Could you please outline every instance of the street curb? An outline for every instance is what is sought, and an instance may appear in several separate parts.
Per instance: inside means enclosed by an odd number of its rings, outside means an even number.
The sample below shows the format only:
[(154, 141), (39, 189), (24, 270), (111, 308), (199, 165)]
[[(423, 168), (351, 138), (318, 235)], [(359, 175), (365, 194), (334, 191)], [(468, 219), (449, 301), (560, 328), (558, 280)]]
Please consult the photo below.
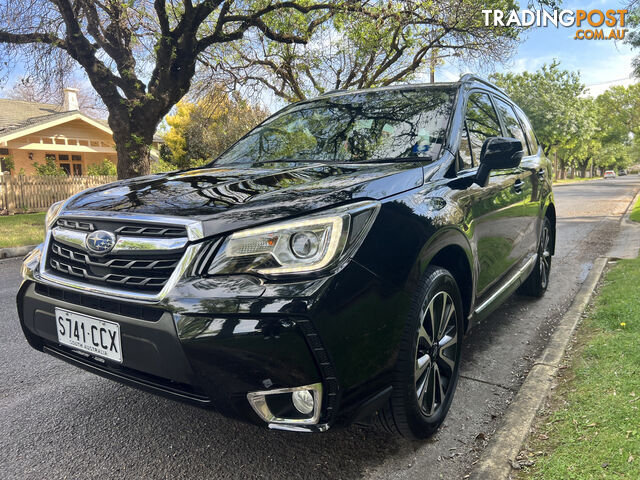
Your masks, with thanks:
[(38, 245), (27, 245), (29, 246), (24, 246), (4, 248), (0, 248), (0, 259), (24, 256), (36, 247)]
[(608, 261), (607, 257), (600, 257), (596, 260), (585, 281), (580, 288), (571, 305), (553, 334), (547, 346), (533, 366), (504, 417), (501, 426), (493, 436), (470, 475), (471, 480), (493, 480), (508, 479), (512, 469), (512, 465), (521, 449), (523, 443), (529, 433), (537, 412), (547, 395), (561, 363), (568, 345), (588, 303)]
[(631, 220), (630, 216), (636, 203), (640, 197), (640, 189), (638, 191), (620, 219), (620, 231), (611, 248), (607, 256), (612, 260), (637, 258), (640, 250), (640, 223)]

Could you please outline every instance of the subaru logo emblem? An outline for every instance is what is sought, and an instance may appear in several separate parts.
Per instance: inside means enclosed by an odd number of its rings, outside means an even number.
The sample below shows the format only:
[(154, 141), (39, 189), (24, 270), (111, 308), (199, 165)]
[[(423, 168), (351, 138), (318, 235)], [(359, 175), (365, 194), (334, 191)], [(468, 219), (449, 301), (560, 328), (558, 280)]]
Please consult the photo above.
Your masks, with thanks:
[(85, 243), (88, 250), (94, 253), (101, 254), (105, 254), (112, 250), (116, 242), (116, 238), (114, 234), (108, 231), (102, 230), (97, 230), (87, 235)]

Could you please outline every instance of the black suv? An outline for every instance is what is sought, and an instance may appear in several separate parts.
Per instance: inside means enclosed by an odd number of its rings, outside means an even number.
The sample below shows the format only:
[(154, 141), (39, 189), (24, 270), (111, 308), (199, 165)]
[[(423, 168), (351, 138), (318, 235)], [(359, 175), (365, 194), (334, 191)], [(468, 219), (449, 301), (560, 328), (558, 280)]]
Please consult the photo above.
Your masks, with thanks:
[(539, 297), (546, 291), (554, 246), (556, 218), (551, 185), (551, 169), (525, 115), (501, 90), (474, 76), (464, 76), (459, 82), (334, 92), (288, 106), (263, 122), (207, 167), (121, 181), (88, 190), (52, 206), (46, 217), (46, 240), (25, 258), (17, 303), (23, 331), (33, 347), (99, 375), (276, 429), (321, 432), (333, 425), (370, 421), (405, 435), (421, 438), (431, 435), (444, 420), (456, 388), (464, 334), (516, 290)]

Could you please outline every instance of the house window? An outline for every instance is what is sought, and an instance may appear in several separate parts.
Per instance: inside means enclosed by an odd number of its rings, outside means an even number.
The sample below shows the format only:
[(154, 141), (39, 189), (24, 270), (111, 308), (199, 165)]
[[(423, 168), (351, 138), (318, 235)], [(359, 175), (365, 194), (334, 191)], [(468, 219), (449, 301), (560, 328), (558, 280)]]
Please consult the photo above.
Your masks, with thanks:
[(74, 176), (79, 176), (83, 175), (82, 156), (76, 154), (71, 156), (73, 173)]
[(58, 157), (58, 163), (60, 167), (64, 170), (67, 175), (71, 175), (71, 164), (69, 160), (69, 155), (65, 154), (59, 154)]
[(61, 169), (63, 169), (67, 175), (79, 176), (83, 175), (83, 171), (82, 156), (77, 154), (70, 155), (68, 154), (57, 154), (45, 154), (45, 160), (53, 159)]

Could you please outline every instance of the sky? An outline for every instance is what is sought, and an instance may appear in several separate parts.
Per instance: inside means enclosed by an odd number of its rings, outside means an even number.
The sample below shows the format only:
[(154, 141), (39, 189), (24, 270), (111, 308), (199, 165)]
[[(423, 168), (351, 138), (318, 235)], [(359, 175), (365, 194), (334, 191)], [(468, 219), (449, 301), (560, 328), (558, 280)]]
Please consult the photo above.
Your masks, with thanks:
[[(582, 81), (589, 89), (591, 95), (596, 96), (614, 85), (627, 85), (639, 81), (631, 76), (632, 71), (631, 62), (633, 57), (640, 54), (640, 50), (632, 51), (629, 46), (620, 41), (610, 40), (574, 40), (577, 27), (549, 27), (530, 28), (522, 36), (522, 41), (511, 58), (505, 64), (489, 66), (485, 71), (474, 71), (465, 66), (455, 65), (444, 65), (436, 71), (436, 81), (453, 81), (459, 79), (462, 73), (477, 73), (486, 78), (493, 72), (512, 72), (535, 71), (546, 63), (550, 63), (555, 59), (559, 60), (562, 68), (580, 72)], [(598, 9), (603, 10), (624, 8), (630, 0), (565, 0), (559, 8), (573, 10), (580, 9), (587, 10)], [(264, 90), (261, 101), (271, 111), (277, 110), (285, 104)], [(0, 85), (0, 97), (5, 97), (14, 81), (22, 71), (19, 67), (13, 73), (12, 80)], [(523, 0), (520, 8), (527, 8), (528, 0)], [(429, 81), (426, 74), (420, 81)]]
[[(535, 71), (544, 64), (550, 63), (555, 59), (559, 60), (563, 69), (580, 71), (582, 82), (588, 87), (591, 95), (596, 96), (614, 85), (628, 85), (637, 81), (631, 78), (632, 69), (631, 60), (636, 55), (640, 55), (640, 51), (632, 52), (629, 46), (620, 41), (610, 40), (574, 40), (577, 27), (556, 27), (552, 26), (529, 29), (524, 35), (524, 40), (519, 46), (515, 54), (510, 61), (493, 69), (499, 72), (510, 72)], [(594, 0), (583, 2), (565, 1), (561, 8), (571, 10), (580, 9), (587, 10), (598, 9), (602, 10), (623, 8), (627, 2), (619, 2), (615, 0)], [(464, 67), (445, 66), (436, 73), (436, 81), (446, 81), (459, 79), (461, 73), (467, 73)], [(522, 8), (527, 8), (525, 2)]]

